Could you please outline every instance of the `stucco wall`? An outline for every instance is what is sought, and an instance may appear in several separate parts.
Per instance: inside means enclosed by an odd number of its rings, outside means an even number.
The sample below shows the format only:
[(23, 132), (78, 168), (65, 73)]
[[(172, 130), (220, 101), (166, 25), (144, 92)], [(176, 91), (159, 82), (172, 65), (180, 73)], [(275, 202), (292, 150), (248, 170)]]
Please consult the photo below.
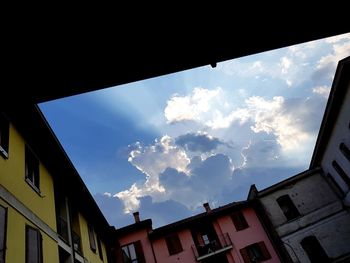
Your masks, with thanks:
[(303, 262), (308, 263), (310, 262), (305, 252), (299, 243), (303, 240), (302, 239), (308, 236), (315, 236), (322, 246), (326, 252), (329, 257), (334, 259), (342, 255), (344, 255), (350, 252), (350, 214), (344, 211), (326, 219), (316, 224), (310, 226), (299, 231), (295, 233), (282, 238), (282, 240), (285, 244), (285, 246), (292, 258), (294, 262)]
[(148, 238), (148, 233), (146, 229), (142, 229), (142, 230), (132, 232), (119, 238), (119, 242), (121, 247), (128, 244), (138, 241), (140, 241), (146, 262), (149, 263), (155, 263), (151, 244)]
[(332, 132), (331, 137), (325, 150), (325, 153), (321, 162), (321, 165), (326, 174), (329, 173), (334, 179), (341, 188), (346, 196), (346, 202), (349, 207), (350, 205), (350, 197), (349, 188), (344, 181), (338, 174), (335, 170), (332, 165), (332, 161), (336, 160), (346, 173), (349, 178), (350, 176), (350, 162), (347, 160), (339, 149), (340, 142), (346, 144), (349, 149), (350, 147), (350, 83), (347, 88), (347, 91), (344, 103), (343, 103), (341, 111), (338, 117), (334, 128)]
[[(316, 173), (306, 178), (305, 178), (274, 192), (262, 197), (261, 200), (270, 219), (273, 225), (277, 228), (287, 223), (287, 220), (276, 200), (281, 196), (288, 194), (298, 210), (301, 216), (315, 215), (308, 219), (307, 224), (309, 224), (315, 221), (319, 220), (319, 218), (317, 210), (323, 209), (331, 206), (332, 203), (338, 202), (338, 198), (323, 177), (318, 173)], [(296, 230), (295, 227), (299, 228), (302, 220), (306, 220), (305, 219), (295, 219), (288, 222), (290, 230), (284, 230), (283, 234)], [(335, 211), (331, 210), (323, 212), (327, 214)]]

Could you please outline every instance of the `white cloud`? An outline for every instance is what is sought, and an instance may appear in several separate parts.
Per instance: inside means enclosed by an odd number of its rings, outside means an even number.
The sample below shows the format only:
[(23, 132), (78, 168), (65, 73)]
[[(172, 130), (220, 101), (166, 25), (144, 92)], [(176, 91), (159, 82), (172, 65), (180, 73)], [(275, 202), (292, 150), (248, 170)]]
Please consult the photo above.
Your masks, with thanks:
[(138, 208), (139, 204), (139, 198), (148, 195), (156, 196), (165, 191), (164, 189), (159, 183), (159, 176), (166, 168), (172, 168), (179, 172), (188, 173), (187, 165), (191, 162), (184, 150), (176, 145), (171, 137), (165, 135), (159, 139), (161, 140), (156, 139), (153, 145), (143, 146), (139, 143), (133, 145), (134, 149), (130, 152), (128, 161), (146, 176), (146, 181), (143, 183), (136, 183), (132, 185), (130, 189), (118, 193), (114, 195), (123, 201), (125, 205), (125, 212), (130, 212)]
[(329, 43), (333, 44), (339, 42), (343, 40), (350, 40), (350, 33), (345, 34), (339, 35), (333, 37), (327, 38), (326, 37), (326, 42)]
[(284, 58), (283, 56), (280, 60), (281, 73), (283, 74), (287, 74), (289, 70), (293, 63), (291, 59), (284, 56)]
[(326, 86), (319, 86), (314, 88), (313, 87), (312, 92), (320, 95), (327, 99), (329, 95), (330, 91), (330, 87)]
[(197, 87), (193, 89), (193, 90), (191, 95), (185, 96), (174, 95), (171, 99), (167, 101), (167, 105), (164, 111), (164, 115), (168, 123), (172, 123), (181, 121), (185, 121), (198, 120), (202, 114), (207, 112), (210, 108), (212, 103), (222, 94), (222, 89), (218, 88), (211, 90)]
[(112, 197), (112, 194), (108, 192), (103, 193), (103, 195), (107, 197)]
[[(339, 36), (334, 38), (330, 40), (328, 39), (329, 43), (333, 43), (332, 50), (333, 48), (332, 53), (327, 55), (320, 58), (318, 62), (317, 69), (327, 68), (328, 67), (332, 69), (335, 69), (339, 61), (340, 60), (350, 55), (350, 34), (348, 34), (343, 37)], [(342, 43), (338, 43), (340, 39), (342, 39), (347, 40)]]
[(245, 100), (246, 107), (237, 109), (231, 112), (229, 115), (225, 116), (220, 112), (216, 111), (216, 118), (210, 121), (207, 121), (206, 124), (213, 129), (225, 128), (229, 127), (232, 123), (237, 122), (241, 125), (249, 121), (252, 122), (251, 130), (256, 133), (263, 132), (269, 134), (271, 133), (275, 135), (277, 142), (281, 145), (283, 150), (292, 150), (300, 145), (304, 142), (309, 139), (309, 134), (303, 131), (302, 126), (303, 124), (301, 120), (292, 113), (294, 112), (286, 109), (285, 100), (282, 96), (274, 97), (271, 101), (258, 96), (254, 96)]

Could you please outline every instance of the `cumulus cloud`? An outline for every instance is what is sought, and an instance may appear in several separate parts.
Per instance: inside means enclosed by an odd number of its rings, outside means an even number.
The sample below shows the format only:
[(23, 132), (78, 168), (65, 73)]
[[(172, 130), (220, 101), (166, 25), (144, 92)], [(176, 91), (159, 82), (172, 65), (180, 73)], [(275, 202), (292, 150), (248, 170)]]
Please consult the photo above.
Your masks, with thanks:
[(312, 92), (322, 96), (323, 97), (327, 99), (329, 95), (330, 91), (330, 87), (326, 86), (319, 86), (314, 88), (313, 87)]
[(332, 52), (329, 54), (320, 58), (317, 65), (317, 70), (329, 69), (328, 70), (328, 77), (332, 78), (333, 74), (333, 72), (335, 69), (339, 61), (344, 58), (350, 55), (350, 33), (330, 38), (327, 41), (332, 44)]
[(183, 96), (175, 95), (167, 101), (167, 105), (164, 111), (164, 115), (168, 123), (173, 123), (181, 121), (185, 121), (198, 120), (202, 114), (206, 113), (210, 109), (211, 105), (222, 93), (222, 89), (218, 88), (211, 90), (198, 87), (193, 89), (192, 94), (187, 96)]
[(153, 145), (144, 146), (139, 143), (137, 143), (131, 147), (133, 149), (130, 153), (128, 161), (145, 175), (145, 183), (135, 183), (128, 189), (114, 195), (124, 201), (125, 207), (125, 212), (131, 212), (139, 207), (139, 198), (148, 195), (155, 195), (164, 192), (164, 188), (159, 184), (159, 175), (167, 168), (172, 168), (180, 172), (188, 173), (187, 166), (191, 160), (187, 156), (186, 152), (175, 144), (173, 139), (169, 136), (164, 136), (159, 139), (156, 139)]
[(224, 143), (219, 140), (219, 139), (202, 132), (197, 132), (199, 133), (188, 133), (180, 136), (176, 138), (175, 143), (189, 151), (196, 152), (209, 152), (216, 149), (216, 148)]
[(277, 96), (269, 100), (259, 96), (253, 96), (245, 100), (245, 106), (234, 110), (226, 116), (219, 112), (216, 113), (216, 118), (210, 121), (207, 121), (206, 124), (213, 129), (221, 129), (226, 128), (236, 122), (237, 122), (241, 125), (247, 122), (251, 123), (251, 130), (256, 133), (264, 132), (268, 134), (273, 134), (276, 138), (277, 143), (286, 151), (294, 149), (301, 146), (305, 142), (309, 140), (310, 136), (309, 132), (304, 129), (305, 121), (308, 121), (311, 116), (303, 108), (308, 109), (310, 106), (307, 99), (305, 100), (301, 99), (297, 100), (287, 100), (281, 96)]
[[(143, 197), (150, 196), (154, 202), (162, 202), (168, 200), (173, 200), (182, 204), (190, 209), (194, 209), (211, 197), (221, 196), (222, 187), (232, 182), (232, 173), (234, 169), (231, 158), (223, 154), (214, 153), (205, 157), (202, 155), (189, 158), (185, 150), (204, 152), (210, 151), (223, 143), (217, 139), (206, 134), (199, 133), (181, 136), (175, 140), (167, 136), (155, 141), (153, 145), (144, 146), (137, 144), (130, 153), (129, 162), (138, 169), (145, 175), (145, 181), (141, 182), (135, 183), (128, 189), (119, 192), (113, 195), (124, 203), (124, 212), (129, 213), (136, 210), (141, 206), (140, 201)], [(198, 145), (193, 144), (198, 140)]]

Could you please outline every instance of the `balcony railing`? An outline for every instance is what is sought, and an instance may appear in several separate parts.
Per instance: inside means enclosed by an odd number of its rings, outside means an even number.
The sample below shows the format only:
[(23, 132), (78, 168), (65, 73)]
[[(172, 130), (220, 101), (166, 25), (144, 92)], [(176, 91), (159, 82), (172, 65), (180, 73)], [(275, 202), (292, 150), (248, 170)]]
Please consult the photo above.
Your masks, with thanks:
[(81, 254), (81, 239), (79, 235), (73, 231), (72, 230), (72, 234), (73, 244), (74, 250), (80, 254)]
[(218, 236), (218, 239), (211, 240), (209, 243), (201, 245), (192, 245), (192, 250), (197, 261), (200, 261), (204, 259), (215, 255), (220, 254), (232, 248), (232, 242), (227, 232), (223, 234)]

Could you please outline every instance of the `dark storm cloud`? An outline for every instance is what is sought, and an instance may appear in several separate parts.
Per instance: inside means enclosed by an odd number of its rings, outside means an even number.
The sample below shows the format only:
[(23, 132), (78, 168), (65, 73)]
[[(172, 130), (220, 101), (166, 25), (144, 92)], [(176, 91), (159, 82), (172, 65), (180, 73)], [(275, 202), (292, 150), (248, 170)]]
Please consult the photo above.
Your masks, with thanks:
[(206, 134), (200, 133), (187, 133), (176, 138), (175, 143), (179, 146), (181, 146), (187, 150), (194, 152), (209, 152), (216, 149), (218, 146), (224, 144), (223, 142), (222, 142), (217, 138), (212, 137)]

